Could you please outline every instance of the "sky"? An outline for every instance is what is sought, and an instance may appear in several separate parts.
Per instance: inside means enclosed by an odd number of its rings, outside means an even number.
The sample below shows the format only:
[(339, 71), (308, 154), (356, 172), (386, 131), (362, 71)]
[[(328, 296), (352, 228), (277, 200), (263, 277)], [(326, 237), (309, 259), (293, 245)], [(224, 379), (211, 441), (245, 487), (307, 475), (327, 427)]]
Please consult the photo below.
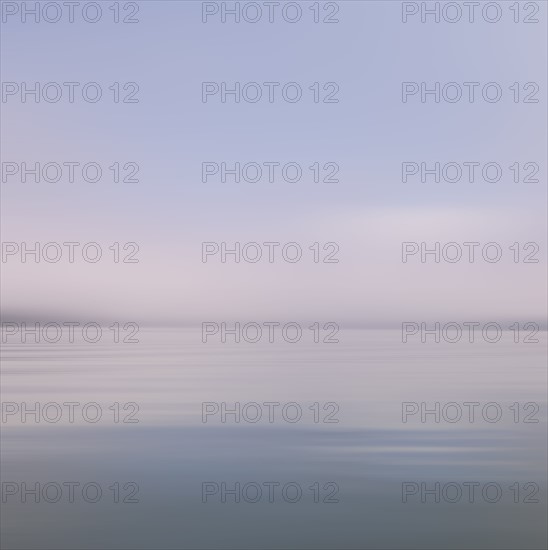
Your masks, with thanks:
[[(129, 319), (151, 324), (183, 324), (219, 320), (319, 319), (370, 327), (398, 326), (402, 321), (467, 320), (543, 321), (546, 310), (547, 37), (545, 24), (514, 23), (508, 2), (501, 2), (503, 16), (499, 22), (421, 23), (417, 15), (402, 23), (400, 2), (339, 2), (338, 24), (314, 24), (309, 2), (301, 2), (303, 20), (291, 24), (276, 16), (274, 23), (221, 23), (218, 13), (203, 24), (201, 2), (139, 2), (138, 24), (115, 24), (106, 6), (101, 20), (91, 25), (77, 15), (74, 23), (21, 22), (20, 14), (8, 17), (1, 30), (1, 79), (4, 83), (100, 82), (104, 95), (98, 103), (68, 102), (66, 91), (58, 103), (21, 101), (21, 94), (2, 98), (2, 163), (96, 162), (104, 169), (99, 182), (73, 181), (23, 183), (17, 174), (2, 181), (2, 243), (100, 242), (105, 257), (100, 261), (23, 262), (15, 254), (2, 263), (2, 319)], [(401, 262), (402, 242), (500, 243), (504, 253), (500, 262), (421, 263), (417, 256)], [(304, 250), (301, 262), (222, 263), (217, 255), (202, 263), (202, 243), (298, 242)], [(417, 95), (402, 103), (402, 82), (459, 82), (500, 83), (504, 93), (501, 102), (421, 102)], [(202, 163), (294, 162), (304, 168), (302, 181), (221, 182), (218, 176), (202, 181)], [(402, 183), (402, 162), (499, 163), (504, 172), (500, 181), (421, 182), (417, 175)], [(258, 82), (301, 83), (304, 99), (296, 101), (222, 102), (218, 94), (202, 100), (202, 82)], [(337, 242), (339, 263), (313, 263), (309, 245)], [(138, 164), (138, 183), (114, 183), (109, 168), (116, 162)], [(115, 83), (138, 82), (137, 103), (113, 103), (110, 87)], [(113, 263), (110, 245), (138, 242), (138, 263)], [(337, 183), (312, 181), (309, 167), (316, 162), (338, 164)], [(538, 103), (515, 103), (509, 87), (518, 82), (520, 89), (530, 81), (539, 85)], [(313, 102), (309, 85), (336, 82), (338, 103)], [(513, 263), (511, 245), (539, 244), (538, 263)], [(538, 163), (537, 182), (514, 182), (508, 166)], [(546, 21), (546, 3), (540, 3), (540, 21)]]

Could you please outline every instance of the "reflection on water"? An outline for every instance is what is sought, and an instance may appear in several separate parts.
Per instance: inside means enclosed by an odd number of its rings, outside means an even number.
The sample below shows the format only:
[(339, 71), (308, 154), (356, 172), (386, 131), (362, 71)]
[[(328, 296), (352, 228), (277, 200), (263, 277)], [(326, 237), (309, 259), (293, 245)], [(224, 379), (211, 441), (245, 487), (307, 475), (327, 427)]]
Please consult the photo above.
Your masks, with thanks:
[[(2, 395), (5, 415), (2, 426), (2, 478), (3, 484), (2, 547), (7, 549), (56, 548), (115, 549), (212, 548), (525, 549), (546, 547), (546, 333), (540, 333), (540, 344), (514, 344), (511, 336), (495, 344), (402, 343), (399, 331), (341, 330), (339, 344), (283, 343), (202, 344), (199, 330), (169, 328), (140, 331), (138, 344), (9, 343), (3, 346)], [(477, 403), (473, 423), (466, 415), (454, 422), (456, 408), (442, 407), (452, 401), (468, 412), (464, 403)], [(431, 408), (440, 402), (440, 423), (432, 413), (421, 423), (420, 402)], [(485, 421), (482, 406), (491, 402), (487, 417), (503, 414), (497, 422)], [(240, 423), (229, 411), (240, 403)], [(402, 402), (407, 402), (408, 420), (402, 423)], [(29, 411), (39, 403), (40, 423)], [(208, 402), (208, 415), (203, 423), (202, 402)], [(57, 406), (45, 403), (59, 403), (63, 415), (56, 422)], [(69, 402), (73, 404), (74, 422), (69, 422)], [(85, 501), (81, 488), (91, 482)], [(103, 494), (93, 503), (97, 486)], [(404, 482), (407, 502), (401, 502)], [(28, 413), (22, 422), (23, 401)]]

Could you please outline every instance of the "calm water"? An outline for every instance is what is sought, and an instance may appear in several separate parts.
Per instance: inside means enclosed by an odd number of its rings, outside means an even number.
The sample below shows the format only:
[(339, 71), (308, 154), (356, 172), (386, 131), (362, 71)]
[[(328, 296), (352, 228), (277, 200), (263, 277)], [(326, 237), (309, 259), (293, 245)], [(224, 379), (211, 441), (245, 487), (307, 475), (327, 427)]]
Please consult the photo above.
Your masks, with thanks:
[[(399, 331), (341, 330), (338, 344), (313, 344), (309, 335), (299, 343), (202, 343), (199, 329), (142, 329), (137, 344), (96, 343), (4, 344), (3, 358), (2, 480), (3, 484), (2, 547), (8, 549), (135, 549), (290, 548), (437, 549), (533, 549), (546, 547), (547, 447), (546, 424), (546, 333), (539, 333), (539, 344), (515, 344), (509, 332), (497, 343), (402, 343)], [(28, 414), (22, 423), (22, 401), (30, 409), (36, 404), (76, 402), (72, 424), (65, 405), (60, 420), (48, 422)], [(233, 410), (236, 404), (272, 402), (273, 422), (269, 422), (267, 406), (262, 405), (262, 418), (253, 423), (258, 409), (250, 404), (238, 423), (230, 413), (221, 421), (221, 402)], [(461, 404), (462, 420), (454, 422), (456, 408), (447, 407), (437, 423), (431, 414), (420, 420), (420, 402), (433, 409), (435, 402)], [(418, 403), (419, 411), (402, 423), (402, 402)], [(474, 422), (469, 422), (464, 402), (478, 402)], [(97, 407), (89, 406), (83, 419), (81, 405), (92, 402), (101, 406), (102, 418), (94, 423)], [(483, 419), (483, 405), (491, 402), (486, 414), (494, 419), (500, 406), (501, 419), (491, 423)], [(439, 502), (420, 488), (434, 489), (440, 483)], [(42, 493), (24, 496), (23, 484)], [(473, 503), (462, 490), (467, 491), (476, 482)], [(202, 402), (209, 402), (209, 414), (203, 422)], [(71, 503), (68, 482), (78, 483)], [(46, 413), (54, 420), (58, 410), (51, 404)], [(406, 483), (407, 502), (402, 502), (402, 483)], [(94, 503), (97, 486), (103, 495)], [(238, 482), (240, 502), (234, 496)]]

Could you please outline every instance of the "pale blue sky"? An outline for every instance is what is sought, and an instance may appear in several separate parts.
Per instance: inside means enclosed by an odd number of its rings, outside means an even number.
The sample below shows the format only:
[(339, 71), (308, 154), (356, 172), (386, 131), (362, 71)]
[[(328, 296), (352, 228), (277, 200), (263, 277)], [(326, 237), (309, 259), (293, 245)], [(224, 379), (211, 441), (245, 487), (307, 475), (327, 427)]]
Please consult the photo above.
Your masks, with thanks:
[[(113, 82), (139, 82), (139, 104), (24, 103), (12, 98), (2, 105), (2, 161), (96, 161), (108, 168), (115, 160), (140, 164), (140, 184), (117, 185), (110, 183), (2, 183), (2, 241), (137, 241), (141, 246), (139, 265), (4, 264), (3, 307), (5, 313), (89, 317), (137, 317), (143, 322), (201, 321), (205, 318), (317, 318), (371, 325), (400, 322), (404, 318), (543, 318), (546, 300), (546, 15), (546, 3), (540, 3), (539, 24), (514, 24), (507, 10), (500, 23), (401, 24), (401, 2), (340, 1), (339, 24), (285, 23), (201, 24), (201, 2), (140, 2), (139, 24), (88, 23), (22, 24), (15, 18), (2, 25), (2, 81), (98, 81), (106, 88)], [(401, 265), (401, 241), (421, 241), (539, 242), (543, 251), (538, 265)], [(201, 241), (339, 242), (341, 263), (334, 265), (225, 265), (201, 263)], [(340, 87), (338, 104), (201, 103), (202, 81), (297, 81), (306, 89), (313, 82), (336, 81)], [(201, 183), (202, 161), (252, 162), (336, 162), (340, 165), (339, 184), (285, 183)], [(501, 183), (401, 183), (401, 161), (540, 163), (539, 184), (513, 184), (507, 171)], [(402, 81), (498, 81), (507, 93), (498, 104), (401, 103)], [(508, 86), (533, 81), (540, 85), (539, 104), (513, 104)]]

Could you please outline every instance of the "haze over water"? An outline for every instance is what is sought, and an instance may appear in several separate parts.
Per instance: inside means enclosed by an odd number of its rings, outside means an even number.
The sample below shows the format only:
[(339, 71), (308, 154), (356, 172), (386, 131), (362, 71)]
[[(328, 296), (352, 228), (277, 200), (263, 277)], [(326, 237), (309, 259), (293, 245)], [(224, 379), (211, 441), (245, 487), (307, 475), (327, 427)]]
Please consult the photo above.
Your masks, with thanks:
[[(259, 2), (167, 0), (108, 2), (40, 2), (41, 22), (22, 15), (25, 3), (1, 1), (1, 306), (1, 546), (7, 550), (304, 550), (538, 550), (547, 546), (547, 165), (547, 2), (280, 1), (273, 21), (248, 22)], [(213, 323), (262, 325), (264, 334), (258, 343), (223, 341)], [(103, 336), (94, 344), (81, 336), (85, 323), (101, 326)], [(475, 342), (465, 332), (453, 343), (455, 324), (477, 323)], [(419, 332), (422, 322), (427, 328), (454, 326), (440, 341)], [(67, 329), (56, 342), (55, 325), (79, 321), (72, 343)], [(303, 336), (292, 343), (294, 327), (280, 339), (281, 325), (300, 322)], [(499, 341), (482, 328), (487, 322), (502, 327)], [(283, 254), (288, 245), (303, 253), (297, 262)], [(273, 344), (263, 323), (279, 323)], [(22, 341), (22, 322), (39, 331)], [(226, 7), (247, 10), (237, 23)], [(401, 323), (414, 323), (404, 344)], [(272, 262), (265, 243), (277, 243)], [(303, 90), (298, 102), (283, 93)], [(95, 102), (83, 90), (103, 92)], [(213, 329), (204, 343), (203, 322)], [(245, 94), (261, 90), (260, 102)], [(43, 96), (61, 90), (59, 101)], [(419, 12), (437, 8), (439, 17)]]

